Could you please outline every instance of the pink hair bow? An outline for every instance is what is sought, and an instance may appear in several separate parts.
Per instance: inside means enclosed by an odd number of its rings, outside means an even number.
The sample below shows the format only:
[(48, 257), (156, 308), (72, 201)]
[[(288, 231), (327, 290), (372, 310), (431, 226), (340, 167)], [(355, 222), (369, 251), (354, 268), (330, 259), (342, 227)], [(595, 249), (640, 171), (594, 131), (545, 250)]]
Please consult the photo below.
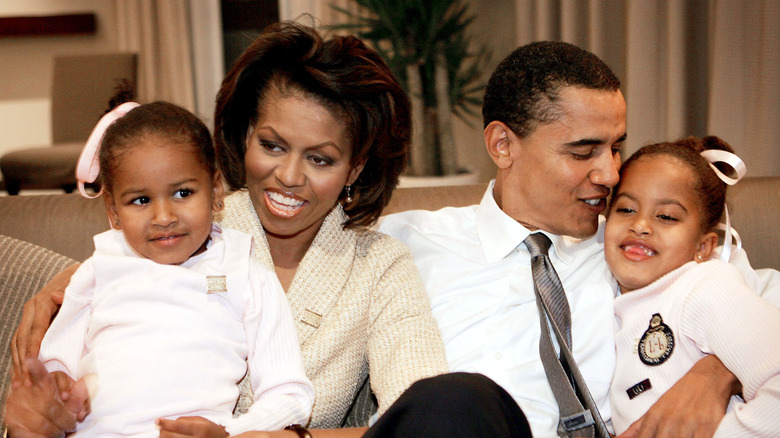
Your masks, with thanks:
[(80, 156), (76, 170), (76, 176), (80, 193), (85, 197), (90, 198), (94, 198), (100, 195), (100, 192), (94, 196), (90, 196), (86, 193), (84, 183), (93, 183), (97, 178), (100, 172), (99, 161), (99, 152), (103, 136), (108, 127), (117, 120), (125, 115), (131, 110), (139, 106), (137, 102), (127, 102), (118, 106), (103, 116), (98, 122), (89, 137)]
[[(709, 162), (710, 166), (719, 178), (728, 185), (734, 185), (745, 176), (747, 171), (746, 166), (742, 160), (736, 155), (730, 152), (724, 150), (710, 149), (699, 153)], [(720, 254), (720, 259), (728, 263), (732, 253), (732, 239), (736, 245), (736, 251), (740, 250), (742, 244), (741, 239), (736, 231), (731, 226), (728, 209), (726, 205), (724, 207), (725, 223), (719, 224), (718, 228), (724, 230), (724, 236), (723, 247)], [(737, 177), (733, 178), (726, 175), (717, 168), (713, 163), (723, 163), (729, 165), (734, 171)]]

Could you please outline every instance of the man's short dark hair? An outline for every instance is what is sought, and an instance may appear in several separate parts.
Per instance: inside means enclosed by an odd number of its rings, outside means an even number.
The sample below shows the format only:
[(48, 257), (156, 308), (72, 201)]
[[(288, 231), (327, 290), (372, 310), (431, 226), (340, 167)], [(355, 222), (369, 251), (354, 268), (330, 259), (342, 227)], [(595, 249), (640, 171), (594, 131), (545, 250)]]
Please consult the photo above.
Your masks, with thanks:
[(485, 127), (493, 121), (500, 121), (507, 125), (518, 137), (524, 138), (533, 132), (538, 125), (552, 122), (561, 116), (556, 104), (561, 88), (569, 86), (573, 86), (606, 91), (617, 91), (621, 83), (608, 66), (595, 55), (569, 43), (557, 41), (543, 41), (521, 46), (503, 60), (493, 73), (486, 87), (482, 113)]

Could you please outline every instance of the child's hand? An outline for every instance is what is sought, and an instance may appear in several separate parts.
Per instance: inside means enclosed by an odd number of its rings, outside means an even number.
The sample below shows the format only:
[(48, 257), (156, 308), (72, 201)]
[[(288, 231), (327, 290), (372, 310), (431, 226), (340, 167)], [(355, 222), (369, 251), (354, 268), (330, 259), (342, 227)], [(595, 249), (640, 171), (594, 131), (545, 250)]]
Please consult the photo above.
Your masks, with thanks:
[(78, 422), (82, 422), (91, 411), (90, 399), (86, 382), (86, 377), (79, 380), (75, 381), (63, 372), (56, 371), (51, 373), (55, 380), (59, 393), (60, 398), (66, 407), (76, 418)]
[[(82, 405), (82, 393), (80, 388), (67, 381), (67, 376), (63, 379), (47, 372), (42, 363), (36, 359), (26, 359), (25, 366), (29, 373), (24, 376), (16, 376), (6, 403), (5, 424), (10, 436), (43, 437), (62, 436), (67, 432), (75, 430), (78, 419), (74, 411), (82, 411), (75, 408), (76, 403)], [(60, 388), (69, 388), (65, 401), (60, 396)]]
[(159, 419), (155, 421), (160, 430), (160, 438), (173, 438), (188, 437), (211, 438), (224, 438), (229, 436), (224, 427), (214, 423), (202, 417), (181, 417), (175, 420)]

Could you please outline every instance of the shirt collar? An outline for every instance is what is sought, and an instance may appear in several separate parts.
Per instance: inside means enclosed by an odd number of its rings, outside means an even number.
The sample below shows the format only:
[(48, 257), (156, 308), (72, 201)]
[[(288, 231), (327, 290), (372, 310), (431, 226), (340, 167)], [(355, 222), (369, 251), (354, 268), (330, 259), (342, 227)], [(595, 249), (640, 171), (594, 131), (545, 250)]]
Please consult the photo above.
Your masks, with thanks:
[[(495, 180), (491, 180), (476, 212), (476, 224), (478, 236), (488, 262), (493, 262), (503, 259), (519, 248), (520, 251), (528, 252), (523, 242), (531, 232), (517, 221), (503, 212), (494, 199), (493, 192)], [(573, 256), (571, 252), (574, 245), (580, 239), (567, 238), (547, 232), (543, 232), (552, 242), (552, 251), (564, 263), (569, 264)]]

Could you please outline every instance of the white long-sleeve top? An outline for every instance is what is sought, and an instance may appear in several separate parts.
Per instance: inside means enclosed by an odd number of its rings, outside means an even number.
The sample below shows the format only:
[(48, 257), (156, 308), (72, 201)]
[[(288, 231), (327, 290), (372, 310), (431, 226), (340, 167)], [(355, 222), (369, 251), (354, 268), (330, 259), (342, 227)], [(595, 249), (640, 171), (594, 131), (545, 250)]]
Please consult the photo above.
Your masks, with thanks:
[[(690, 262), (671, 272), (644, 288), (619, 296), (615, 301), (617, 366), (610, 394), (613, 426), (618, 434), (624, 431), (647, 411), (652, 404), (692, 367), (694, 363), (707, 354), (715, 354), (742, 384), (745, 403), (733, 396), (728, 412), (717, 429), (715, 437), (775, 437), (780, 429), (780, 322), (780, 309), (764, 301), (747, 285), (736, 268), (718, 259), (699, 264)], [(648, 329), (653, 314), (659, 314), (672, 333), (674, 347), (666, 360), (654, 365), (647, 365), (640, 360), (638, 349), (639, 340)], [(639, 393), (632, 400), (626, 391), (648, 378), (652, 388)]]
[[(43, 341), (40, 356), (48, 369), (64, 371), (76, 380), (89, 375), (92, 412), (78, 428), (77, 436), (100, 436), (113, 435), (155, 437), (160, 433), (153, 424), (156, 418), (177, 418), (181, 416), (201, 416), (224, 426), (231, 435), (251, 430), (276, 430), (292, 423), (306, 423), (310, 414), (314, 396), (312, 383), (306, 378), (297, 337), (286, 298), (275, 274), (255, 261), (251, 255), (252, 239), (248, 234), (213, 226), (208, 250), (177, 266), (159, 264), (135, 254), (127, 244), (121, 232), (113, 230), (94, 236), (96, 251), (75, 273), (66, 291), (64, 303)], [(233, 419), (232, 412), (238, 398), (237, 383), (247, 371), (247, 358), (256, 399), (248, 413)], [(225, 279), (226, 291), (220, 291), (221, 276)]]

